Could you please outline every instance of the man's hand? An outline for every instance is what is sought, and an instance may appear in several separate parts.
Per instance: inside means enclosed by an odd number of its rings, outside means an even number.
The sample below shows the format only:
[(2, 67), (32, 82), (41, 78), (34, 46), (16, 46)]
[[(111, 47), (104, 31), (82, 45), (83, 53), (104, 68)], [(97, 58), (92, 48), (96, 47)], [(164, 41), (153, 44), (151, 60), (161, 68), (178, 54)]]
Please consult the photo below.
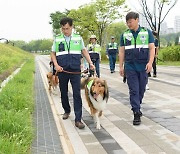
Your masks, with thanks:
[(91, 70), (95, 70), (95, 65), (94, 67), (93, 63), (90, 63), (90, 68)]
[(107, 59), (109, 59), (109, 57), (110, 56), (106, 55)]
[(55, 65), (56, 71), (58, 72), (62, 72), (63, 70), (63, 68), (61, 66), (57, 65)]
[(123, 78), (124, 76), (124, 68), (122, 67), (120, 67), (119, 73)]
[(152, 63), (150, 63), (148, 62), (146, 66), (146, 71), (147, 73), (151, 72), (152, 68)]

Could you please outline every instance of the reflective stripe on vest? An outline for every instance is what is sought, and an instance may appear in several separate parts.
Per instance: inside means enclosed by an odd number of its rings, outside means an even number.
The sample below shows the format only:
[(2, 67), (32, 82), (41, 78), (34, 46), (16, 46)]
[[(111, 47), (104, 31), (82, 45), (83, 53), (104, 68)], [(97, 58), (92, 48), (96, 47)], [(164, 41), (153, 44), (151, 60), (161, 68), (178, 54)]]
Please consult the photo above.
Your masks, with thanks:
[[(136, 45), (136, 48), (148, 48), (148, 45)], [(130, 46), (126, 46), (125, 49), (134, 49), (134, 45), (128, 45)]]

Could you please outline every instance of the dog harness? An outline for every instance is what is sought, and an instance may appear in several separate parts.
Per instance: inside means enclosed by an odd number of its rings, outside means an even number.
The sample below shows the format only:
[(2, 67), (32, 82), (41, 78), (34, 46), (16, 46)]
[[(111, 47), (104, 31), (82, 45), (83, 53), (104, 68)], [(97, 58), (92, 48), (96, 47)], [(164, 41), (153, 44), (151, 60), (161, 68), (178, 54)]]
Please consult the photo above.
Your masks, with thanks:
[(94, 80), (90, 80), (87, 85), (87, 87), (90, 94), (90, 90)]

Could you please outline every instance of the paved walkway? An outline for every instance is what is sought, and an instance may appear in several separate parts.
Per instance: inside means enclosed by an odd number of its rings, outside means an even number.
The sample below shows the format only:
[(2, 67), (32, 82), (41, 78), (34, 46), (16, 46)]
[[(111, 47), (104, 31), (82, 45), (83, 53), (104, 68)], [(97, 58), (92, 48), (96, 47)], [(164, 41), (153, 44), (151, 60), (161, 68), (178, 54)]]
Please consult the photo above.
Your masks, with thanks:
[(41, 75), (40, 69), (38, 65), (38, 63), (36, 60), (35, 82), (35, 88), (34, 86), (35, 92), (35, 110), (34, 119), (36, 127), (36, 137), (34, 143), (33, 141), (32, 152), (34, 154), (46, 153), (48, 154), (52, 153), (57, 154), (63, 153), (63, 149), (62, 148), (61, 143), (56, 125), (54, 119), (47, 93), (46, 92), (43, 81)]
[(126, 153), (135, 154), (141, 154), (145, 153), (152, 154), (180, 154), (180, 97), (179, 93), (180, 89), (180, 67), (162, 67), (158, 66), (158, 78), (149, 78), (149, 84), (150, 90), (146, 91), (142, 107), (143, 114), (141, 126), (132, 126), (133, 115), (130, 109), (128, 91), (127, 85), (122, 82), (122, 79), (117, 72), (112, 74), (110, 72), (107, 65), (101, 65), (101, 77), (107, 81), (109, 86), (110, 96), (106, 109), (101, 120), (102, 130), (96, 130), (87, 104), (84, 95), (84, 91), (82, 91), (83, 107), (83, 121), (86, 126), (84, 130), (77, 129), (74, 125), (74, 118), (71, 86), (69, 89), (69, 93), (72, 110), (69, 120), (62, 120), (62, 116), (63, 112), (60, 101), (59, 88), (53, 94), (49, 95), (47, 88), (47, 82), (46, 75), (48, 68), (49, 57), (45, 56), (38, 56), (36, 60), (37, 63), (35, 87), (36, 93), (36, 108), (37, 114), (35, 115), (35, 119), (37, 127), (37, 139), (33, 145), (33, 149), (32, 153), (58, 153), (95, 154), (122, 154)]

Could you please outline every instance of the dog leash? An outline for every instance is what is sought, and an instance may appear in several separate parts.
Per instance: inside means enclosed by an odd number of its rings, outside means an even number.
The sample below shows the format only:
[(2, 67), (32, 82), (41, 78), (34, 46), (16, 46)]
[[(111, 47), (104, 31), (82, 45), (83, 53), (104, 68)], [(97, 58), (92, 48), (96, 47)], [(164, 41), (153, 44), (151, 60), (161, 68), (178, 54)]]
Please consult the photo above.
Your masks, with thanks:
[[(80, 74), (84, 73), (84, 71), (80, 72), (74, 72), (63, 70), (62, 71), (62, 72), (70, 74)], [(94, 72), (94, 75), (93, 76), (97, 75), (96, 74), (95, 70)]]
[(62, 72), (70, 74), (80, 74), (84, 72), (74, 72), (63, 70), (62, 71)]

